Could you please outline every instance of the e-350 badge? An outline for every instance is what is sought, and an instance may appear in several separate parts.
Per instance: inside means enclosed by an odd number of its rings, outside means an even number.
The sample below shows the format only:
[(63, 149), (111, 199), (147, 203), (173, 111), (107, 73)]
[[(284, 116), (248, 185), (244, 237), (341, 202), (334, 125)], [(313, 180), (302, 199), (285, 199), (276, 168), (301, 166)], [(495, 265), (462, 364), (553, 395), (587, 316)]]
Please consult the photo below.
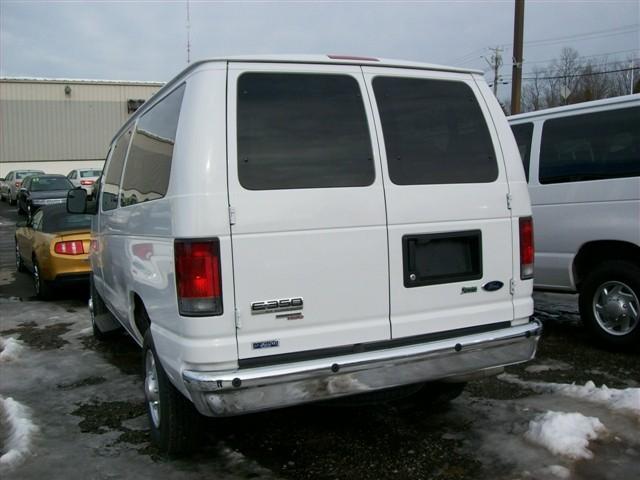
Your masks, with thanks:
[(286, 311), (301, 310), (303, 309), (303, 297), (292, 298), (254, 302), (251, 305), (251, 314), (260, 314), (282, 312)]

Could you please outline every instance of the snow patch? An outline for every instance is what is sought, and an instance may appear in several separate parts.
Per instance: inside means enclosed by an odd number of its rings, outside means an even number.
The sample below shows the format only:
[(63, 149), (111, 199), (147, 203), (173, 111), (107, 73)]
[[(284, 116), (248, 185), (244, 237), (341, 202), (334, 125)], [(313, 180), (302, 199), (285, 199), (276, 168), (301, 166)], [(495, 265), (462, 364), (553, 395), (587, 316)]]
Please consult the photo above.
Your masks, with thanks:
[(569, 364), (559, 361), (551, 360), (543, 364), (536, 364), (528, 366), (525, 369), (526, 372), (531, 373), (536, 373), (555, 370), (568, 370), (572, 368)]
[(549, 411), (537, 416), (529, 422), (529, 428), (525, 434), (525, 438), (532, 442), (544, 447), (554, 454), (564, 456), (575, 460), (593, 458), (593, 452), (588, 449), (590, 441), (607, 432), (604, 426), (596, 417), (587, 417), (579, 413), (569, 413)]
[(552, 466), (545, 467), (542, 471), (545, 475), (546, 478), (548, 473), (549, 474), (557, 478), (566, 479), (570, 478), (571, 473), (569, 469), (563, 466), (559, 465), (550, 465)]
[(0, 466), (4, 466), (13, 467), (22, 461), (31, 451), (33, 436), (39, 429), (32, 421), (28, 409), (23, 405), (9, 397), (5, 398), (0, 395), (0, 415), (4, 416), (3, 423), (5, 423), (7, 434), (2, 447), (2, 451), (6, 452), (0, 458)]
[(530, 388), (538, 392), (548, 392), (557, 393), (568, 397), (581, 399), (590, 402), (604, 405), (612, 410), (626, 413), (631, 415), (640, 421), (640, 388), (633, 388), (621, 389), (609, 388), (605, 385), (598, 387), (591, 381), (587, 381), (584, 386), (574, 384), (566, 384), (542, 382), (525, 381), (512, 374), (502, 374), (497, 377), (503, 381)]
[(0, 362), (5, 362), (12, 361), (16, 360), (24, 349), (23, 343), (13, 337), (5, 338), (0, 337)]

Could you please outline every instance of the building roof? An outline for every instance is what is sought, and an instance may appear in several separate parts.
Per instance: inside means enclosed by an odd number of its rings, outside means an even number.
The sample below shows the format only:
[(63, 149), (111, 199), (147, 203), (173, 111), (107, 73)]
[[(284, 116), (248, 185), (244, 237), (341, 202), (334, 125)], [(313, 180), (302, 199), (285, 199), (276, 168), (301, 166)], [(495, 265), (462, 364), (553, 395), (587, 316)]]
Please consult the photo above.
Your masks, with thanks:
[(68, 84), (81, 84), (104, 85), (116, 85), (139, 86), (161, 86), (165, 84), (165, 82), (155, 81), (142, 81), (120, 80), (92, 79), (51, 78), (43, 77), (0, 77), (0, 82), (13, 83), (45, 83)]

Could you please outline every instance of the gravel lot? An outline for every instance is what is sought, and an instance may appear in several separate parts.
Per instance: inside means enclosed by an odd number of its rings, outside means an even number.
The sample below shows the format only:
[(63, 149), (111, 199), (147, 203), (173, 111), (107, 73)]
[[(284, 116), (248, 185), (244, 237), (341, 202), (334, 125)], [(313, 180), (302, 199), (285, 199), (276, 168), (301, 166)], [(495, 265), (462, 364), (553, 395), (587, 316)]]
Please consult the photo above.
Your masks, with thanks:
[[(613, 353), (593, 345), (580, 325), (575, 296), (536, 293), (536, 315), (546, 326), (536, 362), (507, 369), (507, 375), (475, 382), (447, 407), (381, 405), (366, 407), (308, 406), (223, 420), (206, 419), (208, 434), (201, 452), (189, 459), (165, 459), (150, 447), (140, 374), (141, 357), (136, 345), (125, 336), (106, 346), (93, 341), (86, 304), (86, 291), (60, 291), (59, 300), (45, 303), (34, 299), (29, 275), (15, 273), (13, 250), (15, 210), (0, 202), (0, 394), (5, 411), (0, 413), (0, 475), (3, 479), (170, 478), (174, 479), (304, 478), (343, 479), (429, 478), (438, 479), (627, 479), (640, 478), (640, 404), (623, 407), (604, 397), (617, 398), (617, 390), (594, 389), (597, 395), (579, 395), (565, 384), (584, 385), (589, 381), (634, 395), (640, 385), (640, 357), (637, 352)], [(542, 414), (549, 411), (575, 413), (599, 419), (604, 428), (583, 447), (583, 456), (551, 451), (531, 435)], [(18, 432), (11, 428), (9, 397), (23, 406), (22, 413), (31, 423)], [(21, 440), (26, 450), (23, 457), (7, 461), (10, 443)], [(560, 438), (568, 431), (565, 425), (551, 437)]]

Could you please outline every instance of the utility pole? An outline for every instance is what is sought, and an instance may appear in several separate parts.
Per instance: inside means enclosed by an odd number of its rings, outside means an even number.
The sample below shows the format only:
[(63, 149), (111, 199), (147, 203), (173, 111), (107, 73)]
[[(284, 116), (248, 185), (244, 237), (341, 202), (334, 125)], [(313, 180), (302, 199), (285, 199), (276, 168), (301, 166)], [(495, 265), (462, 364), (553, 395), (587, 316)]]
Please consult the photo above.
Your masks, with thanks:
[(494, 72), (493, 91), (495, 96), (497, 97), (497, 88), (499, 80), (499, 69), (503, 63), (501, 53), (503, 50), (499, 47), (495, 46), (497, 47), (490, 49), (493, 53), (489, 59), (483, 57), (485, 60), (493, 70)]
[(190, 7), (189, 0), (186, 0), (186, 13), (187, 19), (186, 23), (187, 35), (187, 62), (189, 65), (190, 61), (190, 52), (191, 48), (190, 37)]
[(632, 60), (630, 64), (630, 69), (631, 67), (630, 74), (630, 80), (631, 78), (630, 85), (630, 94), (633, 94), (634, 80), (634, 61)]
[(514, 31), (513, 54), (512, 83), (511, 108), (511, 113), (516, 114), (520, 112), (521, 96), (522, 69), (523, 55), (523, 39), (524, 17), (524, 0), (515, 0)]

